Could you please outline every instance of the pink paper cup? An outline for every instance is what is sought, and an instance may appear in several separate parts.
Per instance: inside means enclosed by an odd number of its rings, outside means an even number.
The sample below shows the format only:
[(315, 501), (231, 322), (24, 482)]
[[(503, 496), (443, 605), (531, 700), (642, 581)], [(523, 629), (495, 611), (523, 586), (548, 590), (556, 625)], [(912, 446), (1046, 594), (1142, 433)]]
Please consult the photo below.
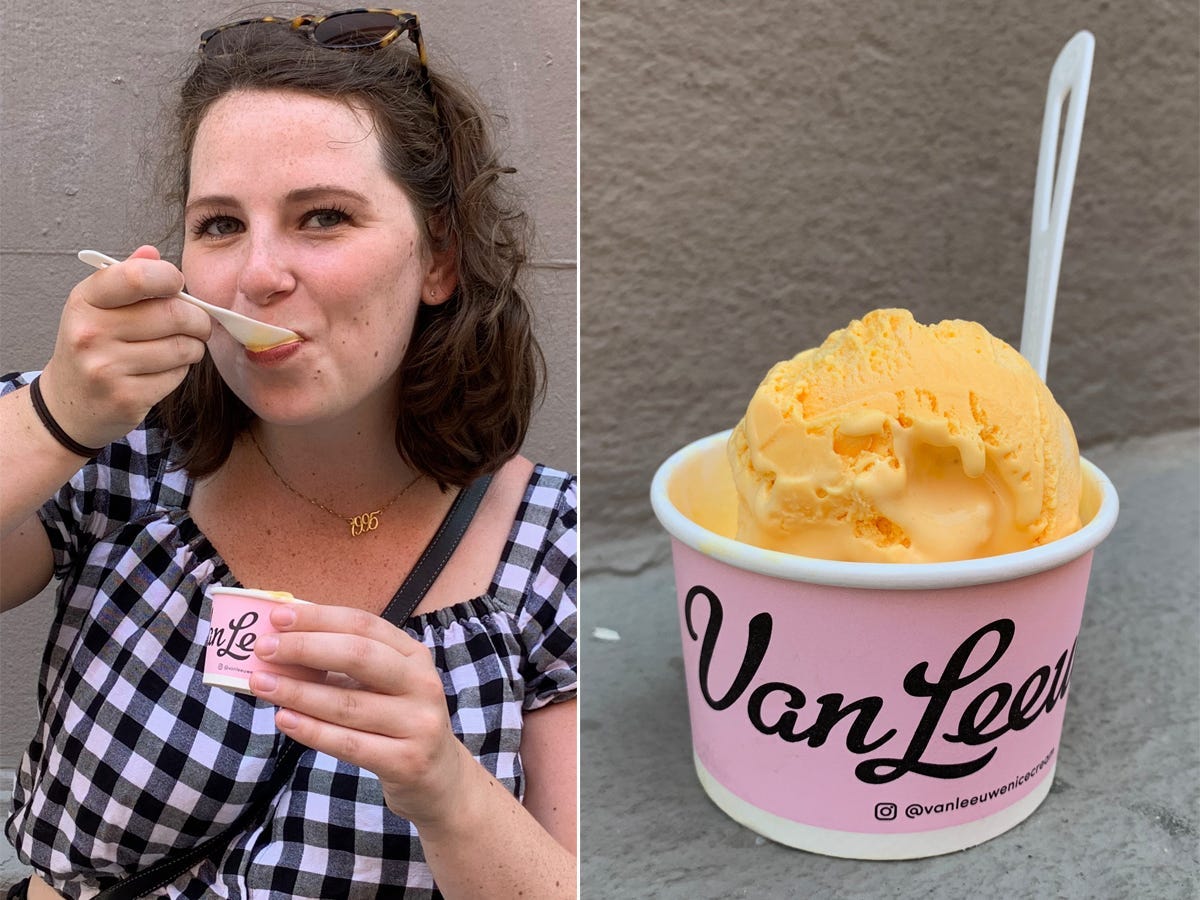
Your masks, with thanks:
[(777, 842), (821, 854), (858, 859), (909, 859), (948, 853), (979, 844), (1016, 826), (1037, 808), (1051, 788), (1093, 550), (1114, 527), (1119, 503), (1112, 483), (1085, 459), (1081, 530), (1051, 544), (1002, 556), (938, 564), (862, 564), (813, 559), (764, 550), (733, 540), (736, 496), (725, 458), (726, 431), (680, 449), (658, 469), (650, 492), (655, 513), (672, 539), (695, 767), (703, 788), (720, 809), (747, 827)]
[(301, 666), (274, 664), (260, 659), (254, 652), (255, 643), (264, 635), (278, 633), (269, 620), (271, 610), (281, 603), (306, 604), (305, 601), (275, 592), (221, 586), (216, 584), (207, 590), (211, 605), (210, 627), (205, 649), (203, 684), (250, 695), (249, 678), (252, 673), (262, 671), (313, 682), (323, 681), (323, 672)]

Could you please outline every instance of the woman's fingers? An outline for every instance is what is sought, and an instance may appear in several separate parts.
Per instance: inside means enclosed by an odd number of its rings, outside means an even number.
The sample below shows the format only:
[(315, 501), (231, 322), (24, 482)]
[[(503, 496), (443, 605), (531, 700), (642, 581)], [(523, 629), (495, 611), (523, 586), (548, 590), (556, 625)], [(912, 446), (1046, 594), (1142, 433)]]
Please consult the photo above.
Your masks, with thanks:
[(181, 334), (172, 334), (130, 344), (115, 362), (123, 370), (123, 374), (136, 375), (151, 375), (195, 364), (203, 358), (206, 348), (203, 341), (194, 337)]
[(154, 247), (140, 247), (131, 258), (89, 275), (72, 290), (61, 315), (53, 356), (45, 366), (39, 384), (48, 409), (65, 432), (86, 446), (101, 447), (130, 432), (145, 416), (149, 410), (179, 384), (190, 366), (203, 358), (204, 342), (211, 336), (212, 322), (206, 314), (173, 295), (183, 287), (183, 276), (175, 266), (160, 259)]
[(359, 634), (321, 632), (293, 631), (259, 638), (254, 652), (260, 657), (276, 663), (302, 665), (313, 669), (342, 673), (355, 680), (366, 690), (391, 695), (422, 693), (441, 696), (443, 692), (439, 676), (430, 664), (422, 662), (417, 654), (406, 655), (377, 639)]
[[(77, 365), (83, 374), (96, 388), (95, 393), (99, 396), (117, 397), (121, 388), (121, 380), (133, 376), (154, 375), (190, 366), (203, 358), (206, 348), (204, 342), (193, 337), (175, 334), (163, 337), (99, 349), (88, 355), (87, 359), (77, 361)], [(107, 385), (107, 390), (100, 390), (100, 385)], [(134, 390), (140, 393), (141, 387)]]
[(280, 633), (259, 636), (255, 645), (255, 655), (278, 663), (302, 665), (330, 673), (323, 685), (259, 673), (250, 679), (254, 694), (281, 707), (275, 718), (280, 730), (303, 744), (375, 773), (379, 778), (387, 805), (396, 813), (412, 818), (445, 808), (461, 779), (465, 747), (453, 734), (442, 680), (426, 647), (379, 616), (358, 609), (313, 604), (283, 604), (272, 610), (271, 620)]
[(112, 309), (135, 303), (147, 298), (170, 297), (182, 290), (184, 286), (184, 278), (179, 269), (169, 262), (159, 259), (155, 250), (153, 258), (145, 252), (154, 248), (143, 247), (126, 260), (96, 271), (82, 282), (77, 288), (80, 298), (92, 306), (102, 309)]
[(395, 813), (414, 820), (445, 810), (462, 779), (462, 765), (471, 758), (450, 727), (445, 698), (387, 696), (354, 688), (304, 682), (282, 676), (266, 676), (260, 672), (251, 676), (251, 687), (255, 694), (280, 707), (276, 714), (276, 726), (285, 734), (308, 747), (374, 773), (379, 778), (386, 803)]
[(402, 740), (311, 716), (298, 710), (285, 707), (276, 712), (276, 724), (280, 731), (307, 747), (375, 773), (385, 784), (385, 791), (391, 775), (397, 772), (422, 777), (439, 766), (458, 742), (453, 738), (439, 742)]
[(379, 642), (406, 656), (428, 657), (428, 649), (402, 629), (398, 628), (382, 617), (357, 608), (317, 604), (281, 604), (271, 611), (271, 621), (280, 631), (289, 633), (316, 632), (356, 635)]
[(207, 313), (176, 297), (151, 296), (140, 299), (130, 304), (108, 309), (92, 308), (84, 301), (77, 317), (73, 322), (76, 330), (69, 333), (80, 350), (106, 341), (113, 342), (133, 343), (178, 335), (205, 341), (212, 335), (212, 321)]
[(343, 728), (393, 739), (405, 739), (425, 734), (441, 725), (444, 717), (420, 703), (414, 703), (397, 697), (349, 687), (307, 681), (264, 673), (255, 673), (251, 680), (251, 689), (263, 699), (316, 721), (336, 724)]
[(383, 768), (389, 759), (395, 760), (396, 743), (393, 738), (337, 724), (285, 707), (276, 712), (276, 723), (280, 731), (307, 747), (327, 754), (345, 762), (376, 772)]

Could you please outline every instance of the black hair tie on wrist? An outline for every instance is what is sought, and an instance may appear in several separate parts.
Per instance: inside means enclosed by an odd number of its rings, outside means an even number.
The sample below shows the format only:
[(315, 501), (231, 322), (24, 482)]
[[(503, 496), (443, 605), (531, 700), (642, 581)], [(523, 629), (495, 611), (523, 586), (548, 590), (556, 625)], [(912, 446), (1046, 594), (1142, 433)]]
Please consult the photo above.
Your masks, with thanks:
[(43, 424), (59, 444), (76, 455), (91, 459), (99, 455), (104, 448), (90, 448), (83, 445), (71, 438), (53, 417), (48, 408), (42, 395), (39, 383), (40, 375), (32, 380), (29, 385), (30, 395), (35, 411)]

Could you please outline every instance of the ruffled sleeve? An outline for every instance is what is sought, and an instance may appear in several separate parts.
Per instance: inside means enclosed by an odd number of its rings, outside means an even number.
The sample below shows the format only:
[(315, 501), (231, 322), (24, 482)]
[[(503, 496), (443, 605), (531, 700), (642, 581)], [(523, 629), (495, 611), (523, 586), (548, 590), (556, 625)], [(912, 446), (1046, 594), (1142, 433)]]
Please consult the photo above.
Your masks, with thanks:
[[(108, 533), (113, 525), (127, 522), (155, 491), (152, 486), (163, 456), (161, 435), (140, 425), (135, 431), (120, 441), (106, 447), (99, 456), (88, 462), (39, 509), (38, 514), (52, 545), (55, 577), (63, 578), (71, 571), (74, 561), (84, 557), (94, 542)], [(14, 373), (0, 377), (0, 396), (27, 385), (40, 373)]]
[[(91, 492), (87, 489), (95, 480), (95, 461), (86, 464), (39, 509), (38, 514), (52, 545), (55, 576), (61, 578), (69, 571), (71, 559), (86, 548), (89, 542), (85, 537), (92, 515)], [(26, 386), (40, 373), (34, 372), (7, 374), (0, 381), (0, 395), (9, 393)]]
[[(524, 651), (521, 675), (526, 686), (523, 708), (528, 711), (575, 698), (577, 689), (577, 494), (575, 478), (560, 472), (561, 480), (558, 484), (546, 484), (545, 479), (535, 487), (530, 499), (530, 503), (546, 502), (551, 512), (541, 552), (532, 569), (530, 582), (518, 612), (517, 625)], [(555, 495), (551, 502), (550, 491)]]

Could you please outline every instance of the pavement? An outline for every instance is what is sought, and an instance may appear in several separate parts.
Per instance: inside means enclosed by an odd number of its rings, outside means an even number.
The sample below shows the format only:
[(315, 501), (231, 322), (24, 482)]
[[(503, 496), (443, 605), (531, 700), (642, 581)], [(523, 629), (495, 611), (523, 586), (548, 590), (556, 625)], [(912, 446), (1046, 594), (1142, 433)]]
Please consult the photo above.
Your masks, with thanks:
[(912, 861), (870, 862), (821, 856), (768, 841), (724, 815), (702, 791), (693, 766), (681, 644), (666, 537), (647, 533), (645, 541), (661, 541), (651, 563), (630, 574), (588, 568), (588, 560), (613, 560), (615, 549), (583, 545), (581, 739), (582, 897), (712, 900), (719, 898), (960, 898), (967, 897), (1192, 900), (1200, 895), (1200, 703), (1200, 432), (1190, 430), (1089, 448), (1084, 454), (1113, 480), (1120, 496), (1121, 512), (1113, 534), (1097, 549), (1073, 667), (1053, 790), (1034, 814), (1012, 830), (964, 852)]

